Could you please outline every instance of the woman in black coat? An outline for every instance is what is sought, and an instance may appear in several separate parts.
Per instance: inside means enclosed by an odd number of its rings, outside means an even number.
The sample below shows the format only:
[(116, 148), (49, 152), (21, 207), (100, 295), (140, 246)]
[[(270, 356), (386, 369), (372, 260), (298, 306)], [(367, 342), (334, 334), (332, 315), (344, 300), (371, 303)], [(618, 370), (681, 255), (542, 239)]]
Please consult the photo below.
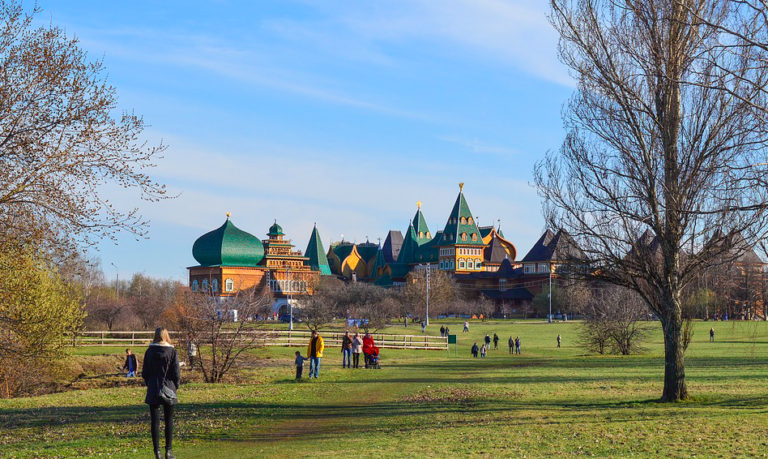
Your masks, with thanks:
[(152, 440), (156, 459), (163, 459), (159, 444), (160, 427), (159, 406), (163, 406), (165, 421), (165, 434), (166, 446), (165, 459), (175, 459), (172, 450), (173, 422), (174, 406), (162, 402), (159, 396), (161, 385), (165, 385), (175, 392), (180, 387), (180, 370), (177, 352), (171, 344), (168, 332), (164, 327), (156, 328), (154, 339), (145, 353), (142, 371), (142, 375), (147, 387), (145, 402), (150, 406)]

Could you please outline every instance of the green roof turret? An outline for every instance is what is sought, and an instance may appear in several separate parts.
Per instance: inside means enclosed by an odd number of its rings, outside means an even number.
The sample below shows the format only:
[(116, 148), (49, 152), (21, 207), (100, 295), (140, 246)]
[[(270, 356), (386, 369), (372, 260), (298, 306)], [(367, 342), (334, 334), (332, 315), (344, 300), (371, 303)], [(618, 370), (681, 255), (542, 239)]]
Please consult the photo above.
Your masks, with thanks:
[(276, 236), (282, 236), (284, 235), (282, 227), (278, 224), (277, 225), (276, 219), (274, 223), (269, 229), (268, 237), (269, 236), (271, 237)]
[(460, 183), (460, 191), (445, 227), (441, 238), (437, 245), (442, 246), (467, 245), (471, 245), (484, 246), (483, 239), (470, 210), (463, 194), (463, 190), (464, 182)]
[(417, 262), (416, 257), (416, 252), (419, 246), (416, 233), (412, 222), (411, 222), (408, 229), (397, 260), (397, 264), (413, 264)]
[(418, 245), (421, 245), (431, 240), (432, 236), (430, 232), (423, 214), (420, 209), (421, 208), (421, 204), (420, 200), (417, 204), (417, 212), (413, 219), (413, 223)]
[(230, 220), (228, 213), (226, 222), (220, 227), (198, 238), (193, 245), (193, 256), (201, 266), (222, 266), (255, 267), (264, 258), (264, 248), (262, 242), (254, 236), (237, 228)]
[(309, 265), (312, 270), (319, 271), (321, 275), (331, 275), (331, 271), (325, 250), (324, 248), (315, 223), (307, 248), (304, 255), (310, 259), (304, 262), (304, 264)]

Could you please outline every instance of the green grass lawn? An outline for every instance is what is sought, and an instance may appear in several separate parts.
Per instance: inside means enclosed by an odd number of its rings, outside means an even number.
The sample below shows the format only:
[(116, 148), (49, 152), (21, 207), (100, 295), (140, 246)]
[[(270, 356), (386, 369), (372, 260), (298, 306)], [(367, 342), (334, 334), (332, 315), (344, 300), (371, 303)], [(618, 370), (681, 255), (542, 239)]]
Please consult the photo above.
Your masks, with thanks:
[[(339, 348), (326, 349), (319, 380), (294, 382), (292, 360), (295, 349), (275, 348), (257, 351), (263, 359), (248, 373), (251, 383), (235, 385), (188, 384), (179, 391), (175, 452), (179, 458), (336, 457), (352, 455), (375, 458), (525, 457), (764, 457), (768, 452), (768, 323), (717, 322), (715, 343), (708, 343), (709, 323), (699, 323), (687, 356), (687, 378), (692, 400), (676, 404), (656, 404), (662, 388), (663, 361), (660, 329), (654, 336), (647, 354), (629, 357), (588, 355), (577, 344), (578, 323), (547, 324), (537, 321), (471, 323), (470, 333), (461, 333), (461, 319), (447, 323), (459, 338), (458, 357), (437, 351), (382, 351), (382, 370), (342, 370)], [(148, 418), (143, 388), (133, 384), (114, 388), (68, 392), (33, 398), (0, 400), (0, 458), (89, 457), (151, 458)], [(472, 359), (468, 352), (473, 340), (496, 331), (502, 339), (499, 350), (492, 350), (486, 359)], [(506, 341), (510, 335), (522, 337), (523, 356), (508, 355)], [(420, 327), (395, 325), (386, 332), (420, 334)], [(427, 332), (435, 334), (443, 321), (434, 321)], [(556, 334), (563, 335), (563, 348), (556, 349)], [(123, 351), (87, 349), (83, 354)]]

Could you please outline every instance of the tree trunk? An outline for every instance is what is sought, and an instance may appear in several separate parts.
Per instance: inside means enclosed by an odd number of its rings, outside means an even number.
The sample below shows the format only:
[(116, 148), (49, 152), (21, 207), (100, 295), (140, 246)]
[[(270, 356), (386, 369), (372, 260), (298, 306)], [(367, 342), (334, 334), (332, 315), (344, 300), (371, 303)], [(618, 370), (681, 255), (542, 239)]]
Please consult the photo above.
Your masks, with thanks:
[(662, 317), (664, 334), (665, 350), (665, 364), (664, 387), (661, 402), (673, 402), (687, 399), (688, 395), (685, 380), (684, 350), (682, 336), (682, 320), (679, 302), (675, 305), (671, 304), (665, 309), (669, 312)]

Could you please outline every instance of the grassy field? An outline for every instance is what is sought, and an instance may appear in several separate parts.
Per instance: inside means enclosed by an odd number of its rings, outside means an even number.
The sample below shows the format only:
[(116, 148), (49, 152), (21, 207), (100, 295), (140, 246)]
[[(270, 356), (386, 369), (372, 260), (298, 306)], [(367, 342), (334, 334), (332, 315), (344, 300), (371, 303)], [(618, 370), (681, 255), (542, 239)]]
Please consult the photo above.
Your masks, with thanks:
[[(472, 322), (470, 333), (461, 333), (461, 321), (450, 321), (450, 329), (459, 335), (458, 357), (437, 351), (383, 351), (381, 370), (342, 370), (339, 349), (328, 349), (322, 363), (320, 380), (294, 382), (292, 356), (295, 349), (279, 348), (259, 351), (259, 363), (247, 372), (246, 384), (212, 386), (199, 383), (184, 385), (179, 393), (175, 453), (181, 458), (337, 457), (356, 454), (372, 458), (529, 457), (764, 457), (768, 450), (768, 323), (717, 322), (715, 343), (708, 343), (709, 323), (699, 323), (687, 356), (688, 385), (692, 400), (676, 404), (655, 403), (661, 392), (663, 369), (661, 332), (656, 333), (645, 356), (588, 356), (576, 343), (578, 323)], [(147, 408), (142, 404), (144, 389), (115, 376), (102, 376), (113, 379), (118, 387), (68, 392), (33, 398), (0, 400), (0, 458), (95, 457), (136, 458), (151, 457)], [(468, 352), (473, 340), (495, 332), (502, 338), (500, 349), (491, 351), (486, 359), (472, 359)], [(510, 335), (522, 337), (523, 356), (508, 355), (505, 342)], [(563, 335), (563, 348), (556, 349), (556, 334)], [(402, 326), (393, 326), (386, 331), (404, 333)], [(438, 334), (439, 320), (427, 330)], [(90, 349), (82, 354), (110, 352)], [(420, 333), (420, 329), (410, 327), (406, 331)]]

